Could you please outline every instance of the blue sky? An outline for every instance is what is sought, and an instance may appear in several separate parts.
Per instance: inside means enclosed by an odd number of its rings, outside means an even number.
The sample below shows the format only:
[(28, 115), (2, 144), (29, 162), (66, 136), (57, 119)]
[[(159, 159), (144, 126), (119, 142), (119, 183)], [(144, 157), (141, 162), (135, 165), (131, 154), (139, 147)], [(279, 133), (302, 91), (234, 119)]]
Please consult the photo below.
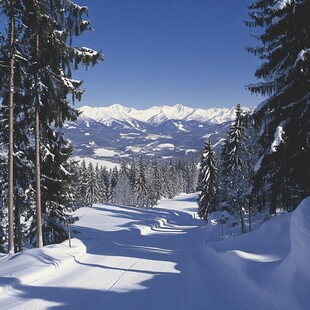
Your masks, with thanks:
[(85, 34), (75, 41), (77, 45), (90, 47), (102, 51), (105, 56), (105, 61), (87, 71), (80, 69), (73, 77), (83, 79), (86, 92), (81, 102), (75, 105), (106, 106), (116, 103), (129, 107), (146, 108), (155, 105), (167, 105), (182, 104), (188, 106), (205, 108), (214, 107), (230, 107), (239, 103), (243, 106), (255, 107), (263, 98), (252, 95), (245, 89), (245, 85), (256, 81), (254, 73), (259, 63), (255, 57), (245, 51), (245, 46), (254, 46), (259, 43), (250, 37), (252, 30), (245, 27), (243, 21), (247, 19), (249, 0), (97, 0), (76, 0), (75, 2), (89, 7), (89, 18), (96, 31)]

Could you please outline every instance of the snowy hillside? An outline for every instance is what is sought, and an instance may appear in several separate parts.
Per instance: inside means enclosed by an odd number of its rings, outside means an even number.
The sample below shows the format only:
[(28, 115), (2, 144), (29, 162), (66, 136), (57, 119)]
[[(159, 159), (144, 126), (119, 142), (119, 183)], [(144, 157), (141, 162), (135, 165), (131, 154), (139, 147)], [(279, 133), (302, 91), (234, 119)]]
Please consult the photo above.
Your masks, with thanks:
[(81, 219), (72, 228), (72, 232), (79, 231), (72, 240), (73, 248), (68, 248), (68, 240), (58, 245), (52, 245), (39, 249), (26, 250), (11, 257), (3, 255), (0, 259), (0, 309), (45, 309), (49, 308), (80, 309), (134, 309), (138, 310), (177, 309), (184, 310), (221, 309), (259, 309), (304, 310), (309, 309), (308, 293), (310, 285), (309, 253), (310, 223), (310, 197), (304, 200), (294, 213), (278, 216), (263, 225), (257, 230), (248, 234), (221, 240), (222, 228), (217, 219), (220, 214), (214, 213), (208, 225), (203, 221), (196, 219), (196, 194), (188, 195), (183, 194), (172, 200), (162, 200), (158, 207), (147, 210), (115, 205), (96, 205), (92, 208), (81, 208), (76, 213)]
[(208, 109), (194, 108), (187, 107), (179, 104), (172, 106), (156, 106), (143, 110), (139, 110), (132, 108), (126, 108), (119, 104), (115, 104), (107, 107), (93, 107), (84, 106), (79, 109), (82, 112), (81, 117), (92, 119), (109, 126), (114, 121), (125, 121), (132, 124), (136, 121), (148, 123), (153, 125), (162, 123), (168, 120), (195, 121), (202, 123), (208, 122), (211, 124), (220, 124), (235, 119), (235, 112), (234, 108), (229, 109), (225, 108), (212, 108)]

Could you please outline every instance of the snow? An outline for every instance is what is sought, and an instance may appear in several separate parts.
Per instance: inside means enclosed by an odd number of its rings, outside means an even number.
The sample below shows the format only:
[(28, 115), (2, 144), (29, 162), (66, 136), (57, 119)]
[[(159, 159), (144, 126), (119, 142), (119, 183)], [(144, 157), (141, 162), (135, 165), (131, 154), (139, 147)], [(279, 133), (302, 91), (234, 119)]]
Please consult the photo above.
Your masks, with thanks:
[[(179, 104), (172, 106), (156, 106), (143, 110), (136, 110), (138, 109), (124, 107), (118, 103), (107, 107), (94, 107), (84, 106), (79, 109), (82, 112), (81, 117), (92, 119), (110, 126), (113, 121), (118, 121), (127, 122), (137, 129), (139, 129), (139, 122), (149, 123), (153, 125), (162, 123), (169, 120), (197, 121), (201, 123), (209, 122), (211, 124), (219, 124), (224, 122), (231, 121), (235, 118), (235, 108), (228, 109), (226, 108), (216, 108), (204, 109), (187, 107)], [(184, 128), (174, 123), (181, 130), (185, 130)], [(250, 110), (245, 108), (246, 111)]]
[(277, 2), (276, 0), (274, 5), (269, 7), (269, 9), (271, 9), (273, 11), (283, 10), (285, 8), (289, 5), (291, 4), (292, 0), (278, 0)]
[(185, 154), (194, 153), (195, 153), (199, 151), (196, 149), (187, 149), (186, 151), (185, 149)]
[(58, 245), (52, 245), (39, 249), (31, 249), (12, 256), (0, 256), (0, 301), (1, 309), (42, 309), (53, 308), (78, 309), (159, 309), (239, 309), (308, 309), (308, 293), (310, 282), (310, 254), (308, 241), (310, 237), (310, 197), (304, 200), (293, 213), (277, 216), (264, 224), (254, 232), (221, 240), (221, 226), (218, 220), (222, 215), (218, 212), (211, 214), (210, 223), (206, 225), (204, 221), (196, 218), (196, 194), (183, 194), (171, 200), (163, 199), (157, 207), (148, 210), (116, 205), (96, 205), (92, 208), (81, 208), (75, 212), (81, 219), (71, 228), (80, 232), (72, 240), (72, 249), (68, 245), (68, 240)]
[(277, 147), (284, 141), (282, 137), (284, 135), (283, 124), (281, 123), (276, 129), (276, 131), (274, 135), (274, 140), (271, 146), (271, 150), (269, 150), (273, 153), (277, 151)]
[(299, 63), (301, 62), (305, 62), (309, 56), (310, 54), (310, 48), (306, 49), (304, 49), (299, 52), (297, 56), (297, 58), (295, 62), (294, 67)]
[(172, 150), (175, 149), (175, 145), (170, 143), (160, 143), (162, 144), (158, 144), (155, 149), (157, 150), (162, 149), (168, 149)]
[(120, 169), (120, 164), (114, 163), (110, 161), (107, 160), (97, 159), (89, 157), (84, 157), (74, 156), (73, 159), (81, 163), (84, 159), (86, 163), (86, 165), (89, 165), (89, 163), (92, 163), (93, 166), (96, 166), (97, 164), (100, 166), (105, 167), (108, 169), (113, 169), (114, 167), (118, 167), (116, 168)]
[(178, 129), (178, 130), (186, 132), (188, 132), (184, 127), (184, 125), (180, 123), (173, 122), (173, 123)]
[(119, 153), (113, 150), (104, 148), (98, 148), (94, 150), (95, 155), (99, 157), (111, 157), (119, 155)]

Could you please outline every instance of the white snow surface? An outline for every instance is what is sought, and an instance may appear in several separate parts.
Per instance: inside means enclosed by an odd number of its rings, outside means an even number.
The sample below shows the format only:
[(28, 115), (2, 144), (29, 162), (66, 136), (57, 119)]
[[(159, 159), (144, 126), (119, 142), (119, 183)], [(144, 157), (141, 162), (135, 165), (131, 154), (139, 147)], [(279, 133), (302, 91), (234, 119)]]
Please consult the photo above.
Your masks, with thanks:
[[(204, 109), (187, 107), (179, 104), (172, 106), (156, 106), (143, 110), (138, 110), (134, 108), (127, 108), (119, 104), (115, 104), (107, 107), (94, 107), (84, 106), (79, 109), (82, 112), (81, 117), (92, 119), (110, 126), (113, 121), (125, 121), (133, 125), (137, 121), (154, 124), (159, 124), (167, 120), (179, 120), (188, 121), (209, 122), (213, 124), (219, 124), (227, 121), (231, 121), (235, 119), (235, 108), (216, 108)], [(244, 110), (250, 110), (245, 108)]]
[(220, 216), (219, 212), (212, 214), (208, 225), (195, 216), (197, 210), (196, 195), (182, 194), (174, 199), (161, 201), (158, 207), (146, 210), (123, 206), (98, 204), (91, 208), (81, 208), (75, 214), (81, 218), (71, 229), (80, 231), (72, 241), (72, 247), (68, 247), (68, 240), (58, 245), (52, 245), (39, 249), (32, 249), (10, 256), (0, 256), (0, 309), (133, 309), (140, 310), (176, 309), (180, 310), (225, 309), (295, 309), (309, 309), (310, 265), (309, 241), (310, 237), (310, 197), (304, 200), (293, 213), (275, 217), (255, 231), (238, 237), (231, 237), (221, 240), (221, 225), (217, 223)]
[(277, 151), (277, 147), (284, 141), (282, 137), (284, 135), (283, 124), (281, 123), (276, 129), (276, 131), (274, 135), (274, 140), (271, 146), (271, 150), (269, 150), (273, 153)]
[(116, 168), (120, 169), (120, 164), (114, 163), (110, 161), (101, 159), (97, 159), (90, 157), (84, 157), (74, 156), (73, 159), (77, 161), (81, 164), (82, 161), (85, 160), (87, 166), (90, 162), (94, 166), (98, 165), (97, 164), (100, 166), (105, 167), (108, 169), (113, 169), (114, 167), (118, 167)]
[(110, 157), (118, 155), (119, 155), (121, 154), (111, 149), (101, 148), (96, 148), (98, 149), (94, 149), (94, 152), (96, 156), (101, 157)]

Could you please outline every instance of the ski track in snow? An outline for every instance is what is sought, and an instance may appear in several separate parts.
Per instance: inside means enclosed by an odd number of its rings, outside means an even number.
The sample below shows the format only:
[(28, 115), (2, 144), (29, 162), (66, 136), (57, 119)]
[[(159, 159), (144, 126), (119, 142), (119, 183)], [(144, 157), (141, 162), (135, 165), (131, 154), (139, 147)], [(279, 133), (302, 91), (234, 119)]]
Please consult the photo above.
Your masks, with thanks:
[[(292, 309), (285, 305), (285, 297), (278, 305), (263, 297), (271, 295), (273, 286), (277, 286), (276, 292), (281, 291), (282, 282), (272, 282), (272, 277), (265, 277), (267, 271), (282, 259), (270, 255), (270, 261), (262, 259), (264, 255), (251, 253), (250, 249), (246, 252), (242, 247), (253, 246), (246, 235), (239, 240), (240, 250), (235, 245), (238, 241), (233, 238), (220, 243), (220, 227), (213, 227), (196, 218), (196, 195), (187, 195), (183, 194), (172, 200), (162, 200), (159, 207), (147, 210), (115, 205), (96, 205), (92, 208), (81, 208), (77, 212), (81, 219), (72, 229), (80, 231), (76, 236), (83, 244), (77, 239), (72, 240), (73, 248), (68, 248), (67, 241), (61, 245), (67, 249), (67, 263), (53, 259), (48, 254), (39, 256), (38, 265), (33, 267), (36, 272), (19, 279), (18, 272), (6, 274), (0, 267), (0, 309), (79, 309), (140, 310), (165, 309), (169, 310), (238, 309)], [(50, 259), (55, 266), (48, 272), (44, 272), (43, 266)], [(0, 256), (0, 263), (5, 261), (9, 265), (10, 258)], [(252, 282), (259, 280), (266, 284), (266, 288), (262, 288), (259, 281), (254, 286)], [(26, 256), (41, 248), (19, 254)], [(86, 255), (81, 245), (86, 245)], [(1, 287), (8, 283), (5, 289), (1, 291)], [(18, 260), (18, 254), (11, 259)], [(288, 254), (283, 250), (282, 257)], [(80, 256), (77, 252), (81, 246)]]

